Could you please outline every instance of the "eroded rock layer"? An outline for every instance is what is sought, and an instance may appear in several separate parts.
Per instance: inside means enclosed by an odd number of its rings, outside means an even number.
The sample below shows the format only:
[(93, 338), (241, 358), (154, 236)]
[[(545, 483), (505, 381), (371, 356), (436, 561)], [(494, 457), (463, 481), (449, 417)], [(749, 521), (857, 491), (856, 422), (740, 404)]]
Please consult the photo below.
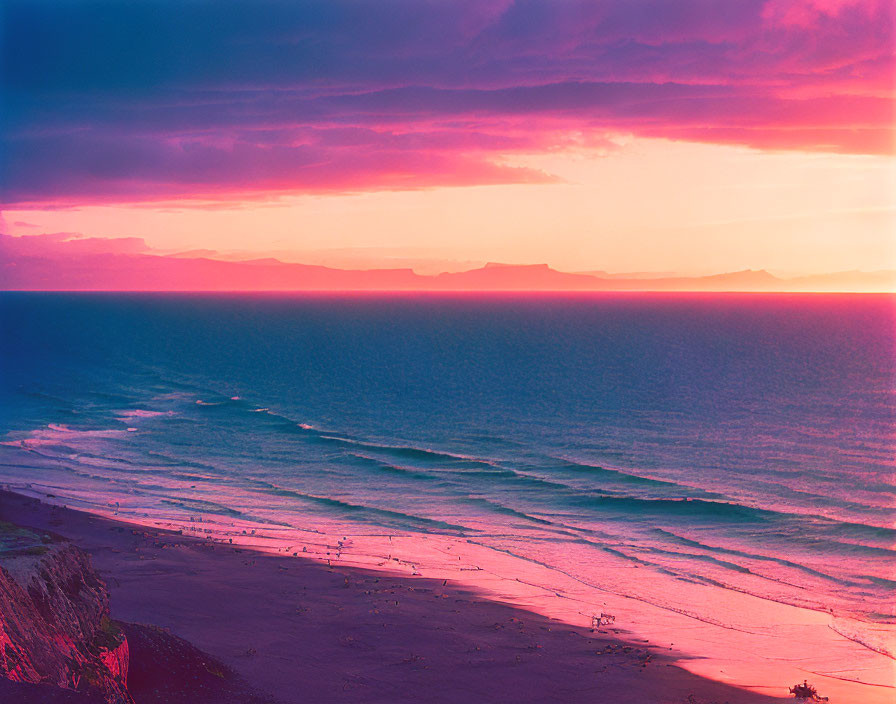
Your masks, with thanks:
[(128, 648), (127, 640), (118, 625), (110, 619), (108, 592), (105, 585), (90, 565), (87, 555), (71, 543), (0, 522), (0, 675), (15, 682), (44, 683), (71, 690), (101, 695), (109, 704), (131, 704), (133, 700), (127, 690)]

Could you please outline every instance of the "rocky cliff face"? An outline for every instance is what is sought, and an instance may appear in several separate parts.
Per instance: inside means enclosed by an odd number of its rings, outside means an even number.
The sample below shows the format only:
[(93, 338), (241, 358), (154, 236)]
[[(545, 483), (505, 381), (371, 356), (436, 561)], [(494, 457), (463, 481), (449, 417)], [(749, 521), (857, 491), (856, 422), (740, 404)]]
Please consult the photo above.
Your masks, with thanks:
[(109, 599), (105, 585), (91, 567), (86, 554), (74, 545), (7, 524), (0, 524), (0, 675), (14, 681), (52, 684), (67, 689), (100, 695), (110, 704), (133, 704), (127, 689), (128, 643), (121, 630), (109, 617)]

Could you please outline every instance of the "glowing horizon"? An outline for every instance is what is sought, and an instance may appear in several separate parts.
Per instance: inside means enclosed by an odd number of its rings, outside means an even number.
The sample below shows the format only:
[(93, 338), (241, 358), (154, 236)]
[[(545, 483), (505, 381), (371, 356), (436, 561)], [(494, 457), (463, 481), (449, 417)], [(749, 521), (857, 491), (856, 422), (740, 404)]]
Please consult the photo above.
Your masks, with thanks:
[(561, 271), (664, 272), (693, 276), (760, 268), (787, 276), (896, 268), (896, 185), (893, 14), (889, 4), (879, 0), (766, 0), (598, 3), (519, 1), (379, 4), (328, 2), (203, 5), (171, 3), (8, 3), (3, 12), (4, 119), (0, 143), (6, 157), (0, 177), (0, 233), (17, 236), (70, 232), (84, 238), (139, 238), (162, 255), (204, 250), (217, 258), (269, 257), (341, 268), (412, 268), (422, 273), (465, 270), (489, 261), (548, 265)]

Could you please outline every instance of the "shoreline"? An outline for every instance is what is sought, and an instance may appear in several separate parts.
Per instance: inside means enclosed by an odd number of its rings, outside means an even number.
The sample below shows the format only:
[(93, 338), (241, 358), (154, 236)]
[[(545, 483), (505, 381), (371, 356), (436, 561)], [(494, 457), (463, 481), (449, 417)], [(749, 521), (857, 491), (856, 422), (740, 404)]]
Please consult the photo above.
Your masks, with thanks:
[[(824, 614), (774, 603), (756, 611), (757, 596), (741, 595), (741, 615), (748, 613), (754, 625), (707, 623), (604, 590), (602, 609), (595, 608), (593, 585), (587, 590), (545, 568), (461, 538), (434, 535), (350, 536), (308, 531), (274, 539), (235, 525), (226, 533), (221, 525), (204, 522), (180, 525), (147, 519), (148, 525), (51, 505), (59, 497), (38, 499), (4, 491), (0, 496), (2, 515), (68, 536), (92, 555), (95, 566), (109, 583), (115, 618), (165, 627), (231, 666), (253, 685), (288, 703), (289, 687), (301, 686), (303, 666), (284, 652), (293, 647), (286, 631), (304, 639), (298, 623), (283, 624), (269, 613), (238, 614), (255, 632), (269, 632), (279, 645), (266, 651), (250, 645), (243, 654), (213, 626), (215, 608), (201, 602), (188, 611), (175, 598), (185, 587), (205, 591), (211, 584), (237, 577), (245, 592), (241, 598), (270, 599), (284, 618), (294, 608), (296, 594), (324, 602), (335, 599), (336, 614), (350, 608), (360, 618), (384, 621), (378, 628), (368, 624), (357, 636), (340, 634), (358, 628), (352, 619), (329, 621), (318, 637), (336, 640), (340, 651), (365, 648), (361, 661), (373, 667), (377, 660), (371, 653), (396, 644), (379, 632), (393, 618), (409, 619), (415, 630), (439, 620), (438, 634), (460, 635), (468, 642), (487, 641), (510, 624), (527, 622), (531, 633), (551, 628), (590, 643), (584, 652), (553, 636), (551, 669), (577, 679), (608, 663), (606, 647), (628, 648), (613, 676), (620, 682), (611, 700), (625, 702), (625, 690), (653, 678), (662, 683), (651, 700), (639, 695), (630, 701), (686, 701), (689, 695), (732, 702), (762, 702), (787, 697), (787, 687), (806, 678), (834, 702), (888, 702), (892, 693), (892, 660), (867, 649), (861, 663), (843, 659), (867, 677), (876, 666), (879, 685), (857, 683), (844, 668), (821, 676), (798, 657), (784, 665), (779, 634), (768, 633), (756, 619), (778, 619), (794, 647), (805, 634), (826, 634), (832, 658), (854, 657), (858, 646), (829, 628)], [(503, 643), (493, 659), (475, 663), (475, 669), (520, 678), (506, 668), (521, 664), (519, 644)], [(402, 598), (382, 613), (366, 607), (379, 598), (367, 587), (387, 581)], [(457, 674), (468, 669), (454, 651), (421, 658), (431, 667)], [(273, 667), (292, 661), (296, 676), (295, 682), (273, 681), (258, 664), (265, 659)], [(569, 687), (570, 677), (541, 672), (538, 687)], [(339, 677), (358, 668), (354, 658), (344, 656), (342, 666), (333, 665), (329, 677)], [(615, 621), (594, 634), (589, 628), (591, 616), (614, 615)], [(482, 609), (494, 620), (481, 632), (468, 618)], [(586, 690), (571, 689), (563, 701), (589, 701)], [(382, 701), (414, 701), (410, 693), (388, 697)], [(412, 652), (391, 666), (418, 662)], [(351, 701), (380, 701), (359, 691)], [(521, 652), (541, 654), (541, 643)], [(322, 693), (317, 701), (343, 701)], [(233, 610), (224, 608), (221, 617), (233, 618)], [(456, 628), (458, 617), (466, 622), (466, 628)], [(482, 701), (500, 701), (485, 695)]]
[(162, 627), (226, 664), (255, 689), (281, 702), (343, 702), (484, 701), (594, 701), (598, 692), (615, 702), (716, 702), (759, 704), (778, 700), (691, 674), (676, 665), (666, 653), (616, 628), (597, 633), (487, 598), (477, 592), (443, 581), (286, 557), (57, 507), (20, 494), (1, 491), (0, 514), (3, 519), (60, 534), (90, 553), (94, 567), (108, 583), (114, 619)]

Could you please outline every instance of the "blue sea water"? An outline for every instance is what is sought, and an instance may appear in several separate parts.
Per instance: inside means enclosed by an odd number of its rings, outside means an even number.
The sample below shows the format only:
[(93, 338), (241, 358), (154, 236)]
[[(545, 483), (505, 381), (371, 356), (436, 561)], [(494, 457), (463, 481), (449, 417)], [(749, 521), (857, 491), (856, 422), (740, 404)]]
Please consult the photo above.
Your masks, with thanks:
[(894, 623), (896, 532), (894, 521), (895, 342), (893, 296), (841, 295), (544, 294), (490, 295), (47, 294), (2, 293), (0, 308), (0, 483), (38, 488), (84, 505), (117, 501), (128, 510), (232, 516), (263, 523), (299, 525), (316, 516), (371, 530), (459, 534), (567, 571), (587, 571), (588, 555), (607, 552), (673, 578), (738, 590), (872, 622)]

